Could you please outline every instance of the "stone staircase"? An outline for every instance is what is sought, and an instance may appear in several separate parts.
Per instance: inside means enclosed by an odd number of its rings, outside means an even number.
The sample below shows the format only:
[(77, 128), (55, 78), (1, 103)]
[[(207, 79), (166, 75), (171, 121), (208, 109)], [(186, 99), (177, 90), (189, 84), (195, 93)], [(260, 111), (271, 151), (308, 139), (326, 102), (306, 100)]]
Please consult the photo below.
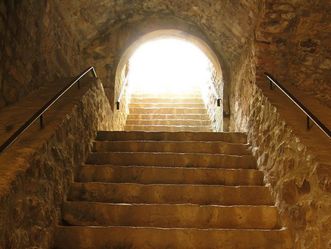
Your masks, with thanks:
[(200, 249), (204, 248), (215, 249), (292, 249), (289, 231), (281, 226), (277, 210), (267, 187), (264, 186), (262, 173), (256, 169), (256, 162), (252, 156), (244, 133), (212, 133), (206, 110), (200, 98), (196, 95), (174, 98), (158, 96), (142, 96), (134, 95), (132, 101), (125, 131), (111, 132), (102, 131), (98, 133), (91, 153), (85, 164), (81, 166), (62, 210), (62, 223), (57, 229), (55, 249), (171, 249)]
[(99, 132), (95, 141), (93, 150), (86, 163), (81, 168), (70, 190), (67, 202), (63, 206), (63, 225), (58, 227), (56, 239), (56, 248), (61, 249), (167, 248), (213, 248), (236, 249), (290, 249), (291, 245), (288, 231), (281, 227), (277, 211), (270, 193), (263, 183), (263, 174), (256, 169), (256, 164), (247, 144), (245, 134), (238, 133), (148, 132), (127, 132)]
[(128, 117), (125, 130), (130, 131), (172, 131), (177, 132), (181, 131), (206, 132), (212, 131), (208, 114), (201, 96), (200, 92), (196, 90), (185, 94), (142, 94), (136, 93), (132, 95), (131, 100)]

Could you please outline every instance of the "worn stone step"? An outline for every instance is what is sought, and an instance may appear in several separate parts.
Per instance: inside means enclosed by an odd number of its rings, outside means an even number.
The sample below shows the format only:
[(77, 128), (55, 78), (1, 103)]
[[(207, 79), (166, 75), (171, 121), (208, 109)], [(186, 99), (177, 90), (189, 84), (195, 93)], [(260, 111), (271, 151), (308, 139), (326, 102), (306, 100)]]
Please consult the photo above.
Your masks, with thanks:
[(261, 186), (236, 186), (204, 185), (174, 184), (143, 184), (121, 183), (106, 183), (94, 182), (82, 183), (74, 182), (71, 187), (68, 200), (82, 201), (101, 202), (124, 203), (142, 203), (165, 204), (182, 204), (186, 203), (206, 205), (274, 205), (273, 200), (267, 187)]
[(159, 119), (171, 120), (175, 120), (180, 119), (185, 120), (183, 119), (198, 120), (209, 120), (209, 118), (208, 114), (183, 114), (179, 115), (175, 114), (129, 114), (127, 118), (127, 120), (132, 120), (130, 119), (138, 120), (136, 119), (149, 120)]
[(211, 125), (211, 121), (207, 119), (207, 120), (187, 119), (169, 119), (171, 120), (163, 119), (128, 119), (126, 123), (126, 125), (133, 125), (131, 126), (142, 125), (155, 126), (159, 125), (166, 126), (166, 125), (171, 126), (173, 125), (178, 126), (209, 126)]
[(124, 130), (129, 131), (141, 131), (160, 132), (212, 132), (212, 130), (210, 126), (197, 126), (179, 125), (126, 125), (124, 129)]
[(63, 206), (62, 211), (64, 223), (68, 225), (89, 226), (131, 226), (152, 227), (175, 228), (222, 228), (245, 229), (274, 229), (280, 227), (279, 222), (278, 213), (275, 206), (230, 206), (208, 205), (178, 204), (123, 204), (84, 202), (66, 202)]
[(285, 229), (270, 230), (236, 229), (207, 229), (185, 228), (156, 228), (134, 227), (100, 227), (78, 226), (61, 226), (57, 228), (56, 234), (55, 247), (58, 249), (102, 249), (120, 248), (161, 249), (207, 249), (279, 249), (293, 249), (289, 231)]
[(129, 131), (99, 131), (97, 134), (96, 140), (105, 141), (128, 141), (132, 140), (159, 141), (221, 141), (233, 143), (247, 143), (247, 135), (244, 133), (240, 133), (228, 132), (230, 133), (222, 132), (203, 132), (199, 133), (193, 132), (153, 132), (135, 131), (137, 132)]
[(180, 104), (193, 103), (200, 104), (204, 104), (202, 98), (183, 98), (185, 97), (177, 98), (146, 98), (148, 97), (134, 98), (134, 97), (130, 99), (130, 104), (142, 104), (147, 103), (145, 104), (154, 103), (165, 103)]
[(202, 99), (202, 96), (200, 91), (193, 91), (189, 93), (177, 93), (179, 94), (173, 93), (162, 93), (158, 94), (144, 93), (135, 93), (131, 94), (131, 99), (137, 99), (135, 98), (143, 99), (141, 98), (150, 99), (158, 99), (162, 100), (171, 99)]
[(199, 153), (220, 154), (243, 155), (250, 155), (251, 153), (247, 144), (240, 144), (230, 143), (219, 141), (213, 141), (209, 142), (205, 141), (147, 141), (144, 140), (140, 141), (95, 141), (93, 144), (93, 151), (98, 152), (165, 152), (188, 153)]
[(164, 131), (167, 132), (210, 132), (213, 130), (208, 126), (197, 126), (179, 125), (126, 125), (123, 130), (130, 131), (141, 131), (160, 132)]
[(200, 168), (167, 167), (145, 166), (128, 166), (106, 165), (85, 165), (80, 168), (78, 175), (78, 180), (84, 182), (102, 182), (125, 183), (159, 184), (199, 184), (222, 185), (236, 186), (241, 185), (264, 185), (263, 178), (263, 173), (260, 171), (252, 169), (234, 169)]
[(169, 103), (164, 102), (160, 103), (152, 103), (154, 102), (148, 103), (133, 103), (131, 102), (129, 106), (131, 107), (129, 108), (205, 108), (205, 107), (204, 103), (189, 103), (191, 102), (183, 103), (173, 103), (169, 102)]
[(171, 108), (167, 107), (143, 108), (144, 107), (138, 108), (131, 108), (130, 106), (129, 110), (130, 114), (207, 114), (207, 110), (204, 108)]
[(245, 168), (256, 169), (256, 161), (252, 155), (236, 155), (218, 154), (196, 153), (177, 153), (143, 152), (94, 152), (89, 155), (87, 162), (89, 164), (98, 164), (129, 165), (156, 166), (192, 167), (205, 167), (228, 168)]

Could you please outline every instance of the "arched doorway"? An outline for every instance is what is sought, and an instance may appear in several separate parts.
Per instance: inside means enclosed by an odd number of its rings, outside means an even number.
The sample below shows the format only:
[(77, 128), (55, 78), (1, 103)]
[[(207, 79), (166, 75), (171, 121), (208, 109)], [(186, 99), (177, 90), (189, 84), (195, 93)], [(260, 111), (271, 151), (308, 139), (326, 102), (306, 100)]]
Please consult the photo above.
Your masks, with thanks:
[(139, 90), (148, 91), (160, 91), (161, 89), (176, 93), (185, 92), (189, 91), (190, 87), (199, 85), (206, 106), (215, 131), (223, 131), (223, 108), (222, 104), (224, 83), (221, 67), (218, 59), (216, 55), (206, 42), (199, 38), (179, 30), (169, 29), (151, 32), (139, 38), (129, 46), (123, 54), (120, 60), (116, 71), (115, 86), (115, 98), (116, 104), (122, 112), (126, 113), (131, 93), (128, 89), (133, 89), (137, 90), (137, 85), (141, 84)]

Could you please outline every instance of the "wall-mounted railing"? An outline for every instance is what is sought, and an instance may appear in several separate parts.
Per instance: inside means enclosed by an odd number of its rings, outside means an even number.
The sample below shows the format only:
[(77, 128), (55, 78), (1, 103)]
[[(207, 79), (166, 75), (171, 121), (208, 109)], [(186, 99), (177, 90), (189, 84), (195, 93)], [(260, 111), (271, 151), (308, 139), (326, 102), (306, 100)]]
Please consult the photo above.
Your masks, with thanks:
[(118, 111), (120, 108), (120, 106), (121, 100), (127, 87), (129, 82), (128, 77), (126, 77), (121, 88), (119, 96), (116, 102), (116, 107)]
[(32, 124), (38, 120), (39, 120), (39, 124), (41, 129), (44, 128), (44, 120), (43, 116), (46, 111), (51, 107), (69, 90), (76, 84), (79, 89), (80, 87), (80, 80), (84, 77), (89, 73), (91, 72), (94, 77), (97, 78), (97, 75), (94, 67), (90, 67), (79, 75), (80, 76), (77, 76), (75, 80), (66, 86), (60, 91), (42, 107), (25, 122), (20, 128), (15, 131), (13, 135), (8, 138), (1, 146), (0, 144), (0, 153), (2, 152), (15, 142)]
[(307, 107), (292, 94), (281, 84), (273, 77), (269, 74), (268, 73), (264, 73), (269, 81), (270, 85), (270, 89), (273, 90), (275, 85), (278, 89), (279, 89), (297, 106), (306, 116), (306, 124), (307, 130), (310, 130), (312, 126), (311, 123), (312, 122), (329, 138), (331, 138), (331, 134), (330, 130), (326, 127), (326, 125), (321, 122)]

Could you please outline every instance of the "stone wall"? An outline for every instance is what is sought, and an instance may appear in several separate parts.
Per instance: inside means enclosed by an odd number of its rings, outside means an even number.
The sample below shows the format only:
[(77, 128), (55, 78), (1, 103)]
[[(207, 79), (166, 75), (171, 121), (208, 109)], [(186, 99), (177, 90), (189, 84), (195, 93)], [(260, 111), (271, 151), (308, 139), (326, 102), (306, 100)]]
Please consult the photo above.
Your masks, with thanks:
[[(65, 20), (61, 11), (55, 1), (42, 1), (36, 0), (26, 1), (4, 0), (0, 2), (0, 48), (1, 52), (0, 57), (0, 109), (5, 106), (14, 103), (31, 91), (38, 88), (45, 82), (76, 74), (83, 70), (79, 56), (79, 47), (77, 35), (72, 30)], [(89, 65), (83, 65), (84, 68)]]
[[(114, 112), (113, 119), (113, 129), (117, 131), (121, 131), (124, 130), (124, 127), (126, 123), (127, 117), (129, 113), (129, 105), (131, 96), (130, 95), (129, 87), (129, 83), (127, 79), (128, 69), (128, 64), (126, 64), (118, 75), (115, 76), (118, 77), (114, 80), (116, 81), (114, 88), (114, 96), (112, 96), (116, 98), (114, 99), (113, 112)], [(122, 91), (122, 95), (119, 104), (119, 109), (117, 109), (117, 102), (121, 93)], [(113, 97), (108, 95), (108, 99), (111, 100), (112, 98)]]
[[(206, 84), (201, 86), (201, 91), (212, 125), (213, 131), (219, 132), (227, 129), (227, 126), (224, 130), (223, 115), (223, 98), (224, 100), (223, 92), (224, 84), (222, 76), (222, 73), (217, 71), (211, 63), (210, 70), (211, 76), (209, 80)], [(217, 97), (221, 98), (220, 106), (218, 106)]]
[[(330, 128), (331, 87), (330, 82), (331, 75), (330, 58), (331, 30), (330, 21), (331, 1), (294, 1), (290, 0), (280, 1), (267, 0), (256, 32), (256, 78), (254, 68), (250, 67), (248, 62), (242, 72), (243, 77), (239, 81), (238, 87), (248, 94), (238, 94), (235, 105), (238, 112), (232, 123), (234, 127), (249, 131), (249, 139), (254, 147), (254, 153), (259, 161), (259, 167), (264, 171), (280, 210), (284, 221), (293, 231), (296, 248), (303, 249), (324, 249), (331, 248), (330, 214), (331, 204), (330, 191), (331, 173), (330, 142), (315, 126), (308, 133), (305, 129), (305, 117), (283, 96), (278, 91), (271, 93), (262, 72), (266, 71), (272, 74), (320, 118)], [(244, 103), (250, 103), (246, 108)]]
[[(256, 88), (252, 90), (255, 97), (251, 101), (252, 112), (249, 119), (249, 141), (252, 142), (254, 154), (258, 160), (259, 168), (265, 172), (265, 181), (269, 184), (281, 214), (284, 224), (292, 230), (296, 248), (301, 249), (326, 249), (331, 247), (331, 232), (329, 228), (331, 225), (331, 202), (329, 185), (331, 181), (331, 165), (322, 163), (313, 151), (309, 149), (309, 144), (302, 141), (301, 137), (296, 134), (291, 127), (286, 124), (286, 120), (278, 113), (277, 109), (264, 95), (261, 89)], [(330, 143), (324, 143), (324, 148), (315, 140), (315, 145), (322, 149), (330, 148)]]
[(248, 139), (252, 146), (253, 154), (257, 159), (259, 169), (265, 173), (265, 181), (270, 188), (280, 212), (283, 223), (292, 230), (295, 249), (326, 249), (331, 247), (331, 212), (331, 191), (330, 187), (331, 177), (331, 158), (329, 154), (330, 142), (328, 138), (315, 127), (309, 133), (305, 128), (305, 116), (278, 91), (271, 91), (265, 79), (256, 75), (254, 48), (252, 48), (252, 52), (244, 59), (236, 80), (237, 84), (233, 86), (231, 107), (234, 115), (231, 121), (232, 130), (248, 132)]
[(260, 23), (256, 33), (257, 46), (258, 64), (262, 67), (258, 73), (262, 73), (266, 71), (270, 72), (284, 84), (293, 85), (307, 93), (320, 101), (325, 105), (331, 106), (331, 57), (330, 53), (331, 49), (331, 3), (329, 0), (309, 1), (302, 1), (286, 0), (280, 1), (266, 0), (264, 12), (260, 18)]
[(41, 249), (52, 248), (53, 234), (55, 226), (60, 223), (60, 208), (66, 193), (75, 173), (75, 169), (84, 161), (91, 148), (92, 140), (96, 137), (96, 130), (110, 130), (112, 126), (110, 118), (112, 114), (109, 103), (105, 95), (101, 82), (94, 79), (84, 83), (85, 87), (78, 91), (76, 88), (55, 107), (50, 109), (46, 118), (46, 127), (41, 131), (33, 127), (17, 142), (0, 156), (0, 249), (19, 249), (26, 248)]

